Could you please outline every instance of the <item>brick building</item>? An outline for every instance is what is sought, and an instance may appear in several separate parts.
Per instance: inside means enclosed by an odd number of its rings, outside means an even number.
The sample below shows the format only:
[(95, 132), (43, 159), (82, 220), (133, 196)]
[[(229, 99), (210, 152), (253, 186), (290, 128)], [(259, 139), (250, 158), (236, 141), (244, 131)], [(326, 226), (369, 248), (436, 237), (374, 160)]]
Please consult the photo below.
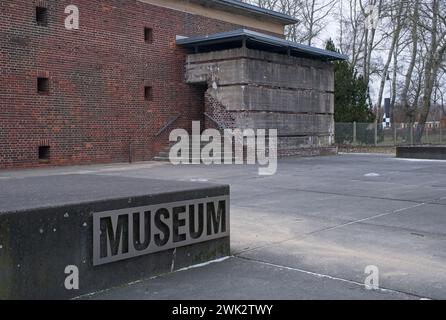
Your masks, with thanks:
[[(279, 130), (292, 143), (314, 149), (331, 146), (333, 105), (332, 71), (329, 60), (342, 59), (340, 55), (304, 46), (295, 46), (283, 40), (284, 26), (297, 22), (293, 18), (231, 0), (0, 0), (0, 168), (53, 165), (121, 162), (151, 160), (168, 144), (169, 131), (178, 127), (190, 129), (192, 120), (206, 122), (205, 115), (222, 108), (233, 116), (236, 124), (241, 124), (240, 117), (250, 117), (255, 106), (241, 103), (247, 98), (237, 90), (239, 86), (252, 85), (249, 101), (265, 100), (283, 107), (287, 110), (265, 110), (273, 115), (272, 120), (257, 122), (273, 127), (290, 118), (286, 113), (294, 113), (296, 123), (318, 122), (318, 132), (307, 133), (311, 128), (298, 132), (289, 123)], [(273, 74), (275, 67), (290, 71), (285, 80), (291, 83), (301, 80), (292, 77), (298, 68), (302, 71), (304, 87), (280, 84), (280, 93), (272, 83), (264, 83), (265, 90), (254, 92), (259, 85), (253, 74), (245, 85), (235, 78), (210, 89), (209, 81), (215, 81), (215, 75), (204, 75), (199, 81), (192, 79), (191, 63), (209, 63), (208, 54), (228, 52), (226, 56), (211, 62), (221, 65), (227, 59), (248, 67), (246, 61), (258, 61), (266, 66), (265, 72)], [(79, 30), (67, 30), (65, 26), (65, 8), (72, 4), (79, 8)], [(241, 99), (231, 101), (232, 107), (226, 109), (223, 88)], [(323, 110), (297, 110), (298, 105), (305, 104), (311, 109), (314, 103), (321, 104)], [(205, 112), (211, 98), (217, 106)], [(323, 86), (316, 88), (313, 82), (323, 80)], [(219, 78), (225, 78), (223, 67)], [(240, 101), (240, 109), (233, 106)]]

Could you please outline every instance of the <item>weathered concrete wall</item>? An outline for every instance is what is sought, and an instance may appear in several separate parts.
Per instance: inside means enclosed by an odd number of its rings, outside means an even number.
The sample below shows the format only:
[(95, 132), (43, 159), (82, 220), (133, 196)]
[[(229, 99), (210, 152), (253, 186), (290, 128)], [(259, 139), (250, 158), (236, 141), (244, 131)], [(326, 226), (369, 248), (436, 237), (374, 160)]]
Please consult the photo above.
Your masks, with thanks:
[(402, 146), (396, 148), (396, 154), (397, 158), (423, 159), (446, 160), (446, 146)]
[(325, 92), (312, 90), (291, 90), (249, 85), (244, 86), (234, 86), (220, 87), (215, 93), (216, 97), (225, 105), (228, 110), (235, 111), (240, 110), (251, 111), (260, 110), (270, 112), (296, 112), (296, 107), (298, 107), (298, 112), (311, 113), (322, 113), (333, 114), (334, 110), (333, 94)]
[(206, 82), (211, 76), (218, 80), (218, 85), (248, 84), (252, 84), (293, 89), (297, 89), (318, 90), (332, 92), (334, 91), (334, 76), (331, 63), (315, 60), (294, 57), (261, 51), (242, 48), (213, 52), (187, 55), (187, 64), (186, 81), (189, 83), (195, 83)]
[[(334, 138), (334, 77), (332, 65), (328, 62), (294, 57), (244, 48), (204, 53), (192, 54), (187, 57), (186, 73), (186, 82), (192, 84), (207, 83), (209, 88), (207, 92), (206, 105), (206, 112), (219, 122), (221, 117), (215, 117), (215, 112), (220, 112), (222, 108), (229, 114), (231, 121), (227, 123), (221, 123), (221, 127), (230, 127), (260, 129), (277, 129), (279, 136), (279, 155), (294, 155), (299, 154), (312, 155), (325, 153), (324, 148), (330, 153)], [(220, 104), (217, 111), (215, 101), (209, 101), (210, 96)], [(316, 149), (309, 152), (301, 149)]]
[[(155, 206), (184, 201), (229, 195), (229, 186), (197, 183), (89, 175), (66, 175), (50, 177), (34, 177), (0, 182), (0, 264), (0, 300), (9, 299), (68, 299), (78, 296), (111, 288), (230, 255), (230, 241), (229, 236), (207, 241), (142, 255), (106, 264), (94, 265), (94, 216), (101, 212), (115, 210), (121, 215), (127, 212), (137, 212), (146, 206)], [(79, 271), (79, 290), (67, 290), (64, 285), (67, 275), (64, 270), (68, 266), (77, 266)], [(147, 232), (152, 244), (155, 232), (153, 226), (147, 231), (141, 234), (140, 239), (147, 239)], [(165, 220), (168, 229), (173, 228), (174, 224), (171, 213)], [(129, 228), (120, 235), (116, 226), (116, 239), (122, 239), (130, 233)], [(181, 232), (187, 233), (189, 220), (183, 212), (181, 219), (188, 219)], [(118, 241), (122, 243), (118, 252), (124, 253), (124, 242)], [(128, 241), (126, 250), (133, 245), (133, 241)], [(166, 237), (173, 237), (173, 230)]]

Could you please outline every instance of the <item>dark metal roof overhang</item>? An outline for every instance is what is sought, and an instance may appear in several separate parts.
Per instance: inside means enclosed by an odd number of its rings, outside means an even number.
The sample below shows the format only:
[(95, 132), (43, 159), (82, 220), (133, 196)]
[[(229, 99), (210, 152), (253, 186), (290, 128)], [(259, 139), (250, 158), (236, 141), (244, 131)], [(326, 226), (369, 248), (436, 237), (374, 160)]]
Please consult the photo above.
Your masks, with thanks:
[(256, 16), (260, 18), (276, 21), (285, 25), (295, 24), (300, 21), (290, 16), (276, 11), (270, 10), (236, 0), (188, 0), (194, 2), (207, 7), (213, 7), (217, 8), (221, 10), (229, 11), (241, 14), (246, 13), (252, 16)]
[(226, 49), (232, 45), (241, 44), (245, 44), (250, 48), (265, 51), (288, 54), (293, 56), (328, 61), (343, 60), (347, 60), (348, 57), (339, 53), (326, 50), (305, 45), (253, 31), (244, 29), (237, 30), (204, 36), (177, 39), (177, 45), (188, 48), (192, 48), (198, 51), (210, 51)]

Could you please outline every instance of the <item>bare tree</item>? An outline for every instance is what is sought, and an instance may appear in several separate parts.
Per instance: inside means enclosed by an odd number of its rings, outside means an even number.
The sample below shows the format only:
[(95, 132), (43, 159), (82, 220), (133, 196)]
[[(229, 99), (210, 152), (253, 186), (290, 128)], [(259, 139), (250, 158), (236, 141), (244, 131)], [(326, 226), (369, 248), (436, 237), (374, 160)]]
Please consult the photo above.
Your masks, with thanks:
[(416, 142), (420, 143), (431, 107), (432, 97), (436, 80), (446, 52), (446, 4), (440, 0), (432, 0), (427, 2), (425, 2), (419, 7), (423, 17), (419, 21), (420, 26), (426, 34), (425, 38), (426, 52), (426, 60), (424, 72), (424, 79), (422, 105), (420, 112), (420, 117), (415, 138)]
[(302, 36), (300, 40), (307, 43), (310, 47), (313, 43), (314, 38), (318, 37), (326, 26), (326, 19), (332, 12), (337, 3), (336, 1), (314, 0), (300, 0), (300, 6), (301, 10), (298, 16), (302, 19), (301, 23), (301, 27), (304, 31)]
[[(373, 104), (380, 108), (383, 98), (386, 81), (390, 75), (392, 79), (391, 106), (400, 105), (407, 121), (413, 123), (418, 120), (419, 124), (415, 139), (420, 142), (432, 103), (438, 103), (446, 90), (445, 70), (446, 66), (446, 1), (442, 0), (267, 0), (244, 0), (265, 8), (279, 11), (297, 18), (301, 23), (286, 28), (286, 36), (291, 40), (312, 45), (324, 35), (324, 29), (330, 20), (335, 19), (339, 29), (338, 46), (341, 52), (349, 56), (351, 65), (362, 74), (364, 81), (371, 90), (377, 89)], [(366, 23), (369, 13), (368, 6), (374, 6), (378, 12), (380, 23), (377, 27), (367, 27)]]
[(399, 2), (396, 7), (394, 2), (393, 0), (388, 8), (388, 12), (391, 12), (390, 16), (392, 23), (393, 21), (392, 39), (390, 47), (388, 51), (387, 59), (384, 66), (382, 74), (381, 79), (378, 97), (376, 105), (380, 109), (383, 97), (385, 84), (389, 74), (389, 67), (392, 61), (392, 59), (397, 60), (397, 56), (394, 54), (396, 51), (400, 37), (403, 22), (404, 22), (403, 14), (404, 6), (404, 1), (397, 1)]
[(291, 25), (286, 28), (286, 35), (288, 39), (298, 42), (313, 45), (313, 40), (319, 36), (326, 26), (327, 18), (333, 13), (333, 9), (339, 0), (332, 1), (324, 0), (247, 0), (248, 3), (254, 4), (260, 7), (278, 11), (294, 17), (300, 21), (299, 25)]
[(418, 54), (418, 30), (419, 8), (419, 0), (414, 0), (412, 4), (412, 11), (410, 16), (411, 32), (411, 41), (412, 45), (411, 54), (407, 71), (405, 75), (405, 80), (403, 88), (401, 94), (401, 103), (406, 116), (410, 123), (414, 122), (414, 117), (412, 108), (410, 106), (408, 96), (409, 90), (411, 86), (412, 82), (413, 73), (415, 68), (416, 63)]
[[(342, 41), (340, 44), (341, 52), (350, 56), (352, 65), (356, 69), (361, 72), (365, 83), (369, 88), (372, 76), (381, 74), (380, 69), (382, 55), (376, 50), (380, 47), (384, 45), (389, 35), (381, 30), (377, 31), (377, 26), (372, 24), (367, 23), (370, 15), (377, 11), (378, 14), (376, 18), (381, 19), (383, 10), (383, 0), (353, 0), (344, 2), (340, 7), (342, 11), (340, 15), (342, 30)], [(372, 105), (369, 93), (367, 91), (370, 106)], [(343, 9), (347, 4), (348, 10)], [(373, 11), (368, 10), (373, 7)], [(376, 37), (377, 33), (381, 36)]]
[[(301, 11), (301, 0), (244, 0), (244, 2), (250, 3), (265, 9), (274, 10), (288, 15), (299, 19), (298, 15)], [(291, 40), (295, 41), (299, 41), (301, 32), (299, 28), (295, 25), (291, 25), (286, 27), (286, 37)]]

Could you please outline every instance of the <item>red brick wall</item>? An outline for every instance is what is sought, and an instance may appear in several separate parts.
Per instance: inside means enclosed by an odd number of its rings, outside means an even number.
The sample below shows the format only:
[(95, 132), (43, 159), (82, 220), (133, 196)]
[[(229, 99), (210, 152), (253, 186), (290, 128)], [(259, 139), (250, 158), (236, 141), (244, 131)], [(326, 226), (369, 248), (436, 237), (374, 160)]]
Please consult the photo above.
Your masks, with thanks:
[[(131, 149), (133, 161), (151, 160), (167, 142), (168, 131), (159, 137), (155, 136), (161, 127), (180, 112), (183, 116), (173, 125), (189, 129), (192, 120), (202, 119), (203, 89), (183, 83), (185, 51), (175, 45), (175, 35), (190, 36), (230, 30), (241, 27), (223, 22), (150, 5), (133, 0), (6, 0), (0, 3), (0, 168), (49, 165), (38, 161), (38, 145), (50, 145), (50, 165), (121, 162), (129, 161)], [(71, 4), (78, 5), (80, 12), (80, 29), (72, 31), (64, 29), (65, 7)], [(39, 3), (47, 7), (49, 15), (47, 27), (38, 26), (35, 21), (35, 6)], [(38, 75), (47, 75), (50, 80), (50, 94), (41, 96), (37, 92), (37, 79)], [(144, 27), (153, 27), (154, 41), (151, 45), (144, 42)], [(144, 101), (144, 85), (153, 86), (153, 101)]]

